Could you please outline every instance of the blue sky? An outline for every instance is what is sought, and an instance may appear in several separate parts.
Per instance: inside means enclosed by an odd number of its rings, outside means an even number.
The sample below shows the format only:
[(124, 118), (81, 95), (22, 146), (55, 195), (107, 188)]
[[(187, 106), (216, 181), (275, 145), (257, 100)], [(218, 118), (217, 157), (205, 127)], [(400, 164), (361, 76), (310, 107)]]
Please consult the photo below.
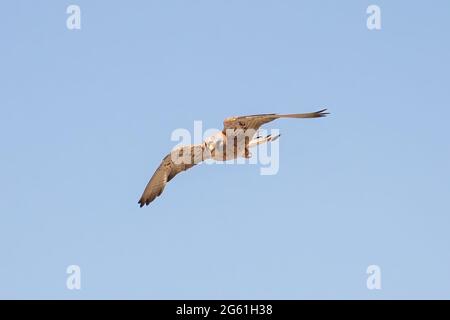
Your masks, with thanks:
[[(449, 1), (295, 1), (9, 1), (2, 2), (0, 16), (0, 147), (0, 298), (79, 299), (108, 298), (190, 298), (345, 299), (450, 298), (450, 207), (449, 78), (450, 70)], [(326, 119), (277, 121), (267, 127), (280, 129), (280, 170), (276, 176), (260, 176), (258, 166), (199, 166), (176, 177), (152, 205), (141, 210), (136, 202), (160, 160), (175, 144), (169, 137), (175, 128), (193, 129), (194, 120), (202, 120), (205, 127), (219, 128), (227, 116), (272, 112), (286, 113), (315, 111), (324, 105), (332, 114)], [(366, 7), (372, 3), (381, 7), (382, 30), (370, 32), (366, 26)], [(81, 30), (66, 29), (66, 7), (72, 3), (81, 7)], [(66, 289), (67, 266), (80, 265), (82, 290)], [(367, 290), (367, 266), (380, 266), (382, 290)]]

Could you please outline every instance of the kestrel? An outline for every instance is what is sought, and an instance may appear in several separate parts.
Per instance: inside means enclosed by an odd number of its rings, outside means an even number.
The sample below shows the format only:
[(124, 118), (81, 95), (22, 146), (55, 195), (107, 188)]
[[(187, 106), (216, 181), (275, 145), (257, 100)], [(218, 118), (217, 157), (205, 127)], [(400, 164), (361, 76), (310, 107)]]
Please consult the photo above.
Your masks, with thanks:
[(139, 201), (140, 207), (150, 204), (156, 197), (160, 196), (168, 182), (179, 173), (182, 172), (207, 159), (212, 159), (220, 161), (224, 161), (243, 157), (247, 158), (251, 157), (250, 148), (254, 146), (276, 140), (279, 136), (268, 135), (264, 137), (256, 136), (257, 130), (264, 124), (280, 118), (317, 118), (327, 116), (326, 108), (317, 112), (298, 114), (264, 114), (232, 117), (225, 119), (223, 123), (223, 130), (207, 138), (200, 144), (184, 146), (175, 149), (164, 158), (148, 183)]

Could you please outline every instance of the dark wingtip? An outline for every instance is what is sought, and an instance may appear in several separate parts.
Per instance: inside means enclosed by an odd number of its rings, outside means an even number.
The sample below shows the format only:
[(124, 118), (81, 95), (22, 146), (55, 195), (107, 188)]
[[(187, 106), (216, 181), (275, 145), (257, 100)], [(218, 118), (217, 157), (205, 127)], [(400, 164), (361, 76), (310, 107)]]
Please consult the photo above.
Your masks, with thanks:
[(145, 200), (143, 199), (145, 198), (141, 198), (138, 202), (139, 205), (140, 203), (140, 208), (142, 208), (143, 206), (147, 206), (155, 199), (153, 198), (154, 199), (149, 198)]
[(327, 111), (326, 107), (325, 109), (323, 109), (319, 111), (316, 112), (317, 115), (318, 113), (321, 117), (325, 117), (325, 116), (330, 114), (330, 113), (325, 111)]

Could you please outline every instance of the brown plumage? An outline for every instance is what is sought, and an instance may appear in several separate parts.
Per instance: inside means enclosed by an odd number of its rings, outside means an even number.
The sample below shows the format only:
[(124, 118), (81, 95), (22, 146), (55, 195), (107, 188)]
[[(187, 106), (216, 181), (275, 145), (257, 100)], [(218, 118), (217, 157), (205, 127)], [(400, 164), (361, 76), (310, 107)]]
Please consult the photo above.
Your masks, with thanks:
[[(264, 124), (280, 118), (317, 118), (327, 116), (326, 109), (311, 113), (277, 115), (279, 114), (266, 114), (232, 117), (228, 118), (224, 120), (224, 128), (220, 133), (207, 138), (202, 144), (179, 147), (164, 158), (148, 183), (139, 201), (140, 206), (149, 205), (156, 197), (160, 196), (164, 189), (166, 184), (177, 174), (184, 171), (205, 160), (211, 158), (222, 161), (235, 158), (240, 156), (249, 158), (250, 154), (248, 149), (252, 146), (262, 143), (276, 140), (279, 136), (274, 137), (268, 136), (263, 138), (259, 137), (254, 139), (255, 132)], [(227, 144), (235, 150), (226, 154)]]
[(275, 114), (268, 114), (252, 115), (244, 116), (232, 117), (225, 119), (223, 124), (224, 126), (223, 132), (229, 129), (233, 129), (231, 130), (240, 129), (247, 130), (249, 129), (258, 130), (262, 125), (270, 122), (280, 118), (313, 118), (324, 117), (328, 114), (325, 109), (319, 111), (310, 113), (294, 114), (287, 114), (283, 115)]
[[(160, 165), (157, 169), (148, 183), (139, 201), (140, 207), (147, 205), (157, 197), (160, 196), (164, 189), (166, 184), (175, 176), (179, 173), (185, 171), (204, 160), (204, 144), (194, 145), (182, 147), (175, 149), (163, 159)], [(186, 155), (186, 159), (182, 158)]]

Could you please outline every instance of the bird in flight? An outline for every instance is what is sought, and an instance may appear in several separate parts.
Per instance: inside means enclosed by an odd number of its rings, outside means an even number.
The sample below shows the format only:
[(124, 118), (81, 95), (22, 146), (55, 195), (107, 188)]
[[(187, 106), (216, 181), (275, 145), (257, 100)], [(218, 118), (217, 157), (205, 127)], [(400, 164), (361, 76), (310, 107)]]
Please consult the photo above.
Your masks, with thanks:
[(139, 201), (140, 207), (150, 204), (156, 197), (160, 196), (168, 182), (179, 173), (187, 170), (205, 160), (212, 159), (219, 161), (225, 161), (238, 158), (239, 157), (250, 158), (251, 156), (249, 149), (262, 143), (266, 143), (278, 139), (279, 135), (276, 136), (268, 135), (264, 137), (257, 136), (257, 131), (262, 125), (280, 118), (317, 118), (327, 116), (326, 108), (317, 112), (297, 114), (264, 114), (232, 117), (225, 119), (223, 123), (223, 130), (207, 138), (200, 144), (182, 146), (175, 149), (164, 158), (148, 183)]

